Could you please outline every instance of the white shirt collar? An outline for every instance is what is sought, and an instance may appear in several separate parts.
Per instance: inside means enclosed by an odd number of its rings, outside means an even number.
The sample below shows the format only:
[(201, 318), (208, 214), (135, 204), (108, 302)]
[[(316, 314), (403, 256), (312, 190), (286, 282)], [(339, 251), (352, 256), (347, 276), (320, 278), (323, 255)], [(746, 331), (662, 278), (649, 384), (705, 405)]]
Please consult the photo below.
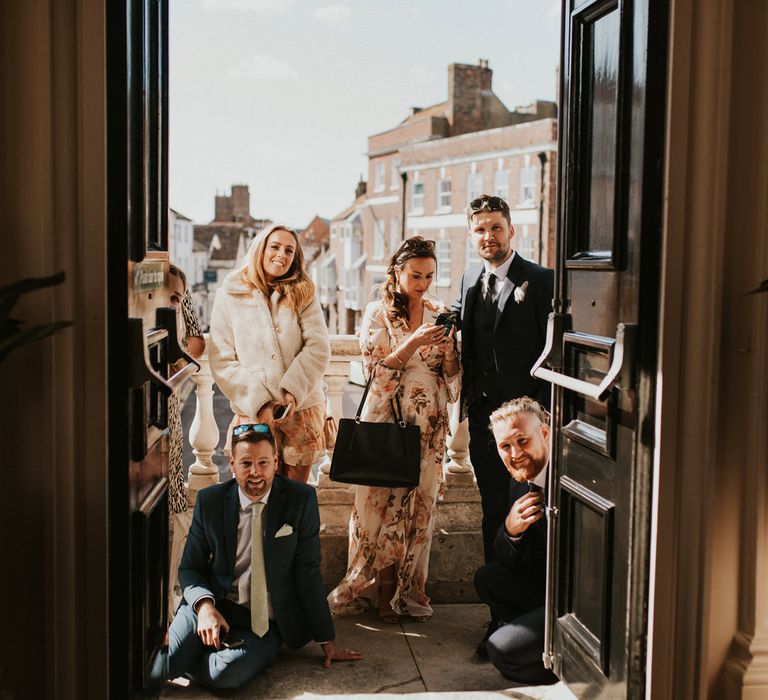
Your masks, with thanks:
[(271, 492), (271, 487), (262, 498), (257, 501), (253, 501), (245, 495), (238, 485), (238, 492), (240, 507), (241, 510), (251, 510), (251, 504), (255, 502), (261, 502), (266, 505), (268, 501), (269, 496)]
[(543, 490), (546, 488), (548, 468), (548, 463), (535, 478), (529, 482), (534, 484), (539, 487)]
[(484, 261), (484, 269), (486, 277), (487, 278), (488, 273), (493, 274), (497, 277), (499, 281), (503, 282), (507, 275), (512, 262), (516, 254), (514, 250), (508, 259), (498, 267), (492, 270), (486, 261)]

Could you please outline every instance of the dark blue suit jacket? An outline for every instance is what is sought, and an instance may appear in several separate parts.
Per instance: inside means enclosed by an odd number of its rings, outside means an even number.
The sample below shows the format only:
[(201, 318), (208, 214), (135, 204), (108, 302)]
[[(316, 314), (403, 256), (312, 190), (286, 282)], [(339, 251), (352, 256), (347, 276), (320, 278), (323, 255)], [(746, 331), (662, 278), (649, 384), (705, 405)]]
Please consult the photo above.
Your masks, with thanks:
[[(275, 475), (267, 506), (267, 524), (264, 535), (264, 553), (268, 587), (276, 622), (284, 641), (289, 648), (298, 648), (312, 640), (323, 642), (336, 638), (320, 572), (319, 514), (315, 489), (310, 486)], [(186, 603), (191, 604), (204, 595), (212, 596), (217, 602), (225, 597), (233, 582), (236, 552), (239, 503), (237, 482), (232, 480), (206, 488), (198, 493), (192, 523), (179, 568), (179, 578)], [(284, 525), (290, 525), (294, 532), (286, 536), (274, 537)]]
[[(493, 349), (496, 368), (495, 384), (498, 388), (498, 397), (490, 397), (492, 403), (497, 406), (504, 401), (523, 396), (534, 398), (547, 408), (550, 403), (550, 384), (529, 375), (531, 368), (542, 352), (545, 344), (547, 323), (554, 291), (554, 271), (531, 262), (515, 253), (504, 283), (499, 292), (493, 338)], [(472, 329), (472, 316), (482, 288), (483, 264), (467, 269), (463, 276), (459, 300), (454, 305), (462, 329)], [(473, 390), (478, 384), (472, 379), (477, 367), (473, 355), (473, 346), (467, 330), (462, 333), (462, 356), (463, 378), (462, 405), (464, 409), (474, 399)], [(514, 290), (527, 283), (525, 298), (520, 304), (514, 300)]]

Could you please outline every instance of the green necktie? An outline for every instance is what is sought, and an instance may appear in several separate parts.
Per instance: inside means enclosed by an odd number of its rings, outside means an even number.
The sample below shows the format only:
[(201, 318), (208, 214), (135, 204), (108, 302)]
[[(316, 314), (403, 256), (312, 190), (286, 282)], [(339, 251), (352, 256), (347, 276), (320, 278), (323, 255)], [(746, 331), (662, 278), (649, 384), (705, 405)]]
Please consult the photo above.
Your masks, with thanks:
[(252, 503), (252, 537), (250, 594), (251, 624), (253, 632), (260, 637), (264, 636), (269, 628), (266, 576), (264, 560), (264, 543), (262, 523), (262, 511), (265, 506), (263, 502)]

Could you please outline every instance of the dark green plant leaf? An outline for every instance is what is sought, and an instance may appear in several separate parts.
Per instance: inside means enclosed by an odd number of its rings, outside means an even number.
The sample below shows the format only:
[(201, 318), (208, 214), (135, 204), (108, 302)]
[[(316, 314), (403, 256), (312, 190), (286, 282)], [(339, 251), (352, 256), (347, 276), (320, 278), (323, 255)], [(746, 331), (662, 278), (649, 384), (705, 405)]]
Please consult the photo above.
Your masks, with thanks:
[(0, 287), (0, 328), (4, 328), (6, 322), (13, 307), (21, 295), (35, 290), (57, 285), (63, 282), (65, 278), (65, 273), (61, 271), (53, 275), (47, 277), (37, 278), (26, 278), (2, 287)]
[(42, 339), (62, 330), (67, 327), (73, 325), (73, 321), (59, 321), (51, 323), (37, 326), (27, 329), (19, 331), (8, 337), (0, 340), (0, 361), (4, 360), (11, 351), (29, 343)]
[(2, 326), (0, 326), (0, 341), (13, 335), (18, 332), (23, 322), (16, 319), (8, 318)]

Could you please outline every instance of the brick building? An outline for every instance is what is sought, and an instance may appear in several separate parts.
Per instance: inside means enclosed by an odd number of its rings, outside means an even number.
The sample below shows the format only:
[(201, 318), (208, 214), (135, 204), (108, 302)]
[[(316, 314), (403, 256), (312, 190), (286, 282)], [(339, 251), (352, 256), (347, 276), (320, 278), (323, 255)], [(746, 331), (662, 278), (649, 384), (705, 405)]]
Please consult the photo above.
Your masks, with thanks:
[(358, 328), (362, 311), (385, 274), (388, 258), (404, 236), (420, 235), (437, 241), (438, 273), (432, 292), (447, 302), (458, 296), (461, 277), (466, 267), (479, 260), (468, 245), (464, 210), (468, 201), (484, 192), (502, 195), (510, 204), (516, 233), (515, 246), (523, 256), (549, 265), (554, 251), (554, 211), (557, 145), (556, 104), (539, 100), (526, 107), (510, 111), (492, 91), (492, 71), (483, 59), (476, 65), (451, 64), (448, 69), (448, 100), (426, 108), (413, 108), (411, 114), (395, 128), (368, 137), (368, 191), (357, 191), (354, 204), (332, 220), (330, 250), (337, 268), (338, 288), (334, 310), (332, 289), (321, 289), (321, 297), (329, 300), (327, 311), (332, 331), (349, 334)]
[(329, 245), (330, 233), (330, 221), (318, 215), (317, 214), (306, 227), (298, 232), (305, 259), (305, 263), (309, 266), (322, 251), (327, 249)]

